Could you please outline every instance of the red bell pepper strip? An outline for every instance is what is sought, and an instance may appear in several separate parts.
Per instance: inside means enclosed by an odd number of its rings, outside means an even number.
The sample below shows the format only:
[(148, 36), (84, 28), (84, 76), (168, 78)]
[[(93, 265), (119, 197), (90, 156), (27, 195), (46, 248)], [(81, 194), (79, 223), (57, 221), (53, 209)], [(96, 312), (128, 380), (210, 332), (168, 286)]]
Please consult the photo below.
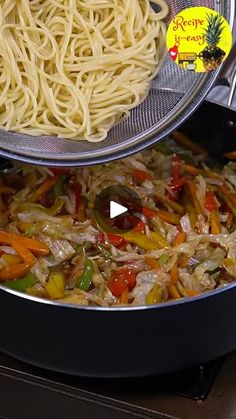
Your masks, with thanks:
[(155, 210), (154, 210), (151, 208), (147, 207), (143, 207), (143, 215), (149, 220), (150, 220), (157, 215)]
[(76, 213), (77, 213), (80, 207), (81, 203), (81, 186), (80, 184), (76, 184), (74, 187), (73, 192), (74, 190), (75, 198), (75, 203)]
[(171, 165), (171, 169), (172, 185), (174, 186), (176, 182), (178, 182), (180, 178), (180, 165), (181, 161), (179, 156), (178, 155), (174, 155), (172, 156)]
[(107, 286), (114, 296), (119, 297), (120, 297), (127, 287), (128, 287), (129, 291), (130, 291), (135, 287), (136, 283), (136, 273), (130, 269), (126, 268), (124, 268), (118, 270), (112, 274), (110, 279), (108, 281)]
[(172, 178), (171, 182), (170, 187), (176, 192), (183, 187), (186, 182), (187, 179), (186, 176), (181, 176), (181, 172), (180, 174), (181, 168), (181, 160), (179, 156), (177, 155), (173, 155), (171, 162), (171, 178)]
[(117, 234), (110, 233), (106, 233), (106, 236), (104, 233), (100, 232), (101, 233), (98, 233), (97, 239), (99, 243), (106, 243), (104, 242), (108, 241), (108, 243), (116, 247), (122, 247), (126, 242), (126, 240), (124, 238)]
[(219, 208), (218, 207), (214, 192), (212, 191), (207, 191), (205, 195), (205, 207), (208, 211), (213, 212), (211, 211), (215, 211)]
[(53, 174), (55, 178), (56, 177), (60, 176), (64, 174), (68, 174), (70, 173), (70, 169), (68, 168), (64, 168), (56, 167), (54, 168), (50, 168), (50, 170)]
[(146, 180), (152, 180), (153, 178), (150, 174), (144, 171), (138, 169), (134, 171), (133, 174), (134, 179), (140, 182), (144, 182)]

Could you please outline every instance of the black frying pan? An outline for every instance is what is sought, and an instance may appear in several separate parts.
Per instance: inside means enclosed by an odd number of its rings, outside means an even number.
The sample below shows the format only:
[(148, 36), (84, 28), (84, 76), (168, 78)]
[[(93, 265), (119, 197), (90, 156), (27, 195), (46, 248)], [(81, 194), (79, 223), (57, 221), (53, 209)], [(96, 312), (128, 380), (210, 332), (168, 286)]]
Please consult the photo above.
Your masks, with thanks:
[[(236, 348), (236, 282), (224, 288), (193, 298), (152, 307), (136, 308), (104, 308), (80, 307), (58, 304), (23, 295), (13, 291), (0, 288), (0, 317), (1, 321), (0, 350), (29, 363), (52, 370), (86, 376), (109, 377), (120, 377), (159, 374), (170, 372), (214, 359)], [(193, 138), (201, 140), (215, 158), (221, 159), (222, 153), (236, 148), (236, 113), (214, 105), (205, 103), (182, 128)]]

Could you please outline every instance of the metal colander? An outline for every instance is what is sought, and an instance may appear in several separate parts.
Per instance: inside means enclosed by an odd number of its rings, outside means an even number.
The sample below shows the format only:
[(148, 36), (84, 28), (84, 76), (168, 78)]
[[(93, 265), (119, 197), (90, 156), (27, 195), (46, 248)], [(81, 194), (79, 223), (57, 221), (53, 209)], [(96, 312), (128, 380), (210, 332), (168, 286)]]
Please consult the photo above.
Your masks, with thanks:
[[(124, 157), (147, 147), (162, 139), (175, 129), (192, 113), (205, 97), (212, 85), (220, 69), (210, 74), (198, 74), (180, 69), (167, 55), (158, 75), (153, 82), (149, 95), (143, 103), (132, 111), (129, 118), (121, 122), (110, 130), (108, 137), (101, 143), (91, 143), (84, 141), (78, 141), (54, 137), (36, 137), (0, 130), (0, 156), (34, 164), (60, 166), (74, 166), (95, 164)], [(170, 12), (170, 19), (179, 12), (187, 7), (204, 6), (217, 10), (226, 18), (232, 27), (234, 19), (235, 0), (188, 0), (169, 0)]]

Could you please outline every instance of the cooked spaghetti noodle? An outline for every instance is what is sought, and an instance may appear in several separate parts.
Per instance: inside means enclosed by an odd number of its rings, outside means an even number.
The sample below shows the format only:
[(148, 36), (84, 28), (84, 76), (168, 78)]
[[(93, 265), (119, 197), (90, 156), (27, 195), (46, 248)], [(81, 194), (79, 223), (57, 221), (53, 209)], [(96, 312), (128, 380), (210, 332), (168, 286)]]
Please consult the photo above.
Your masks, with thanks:
[[(84, 139), (95, 142), (103, 140), (107, 135), (108, 130), (122, 117), (128, 115), (130, 110), (140, 104), (148, 93), (151, 81), (157, 74), (163, 52), (165, 37), (165, 24), (162, 19), (168, 14), (168, 7), (165, 0), (119, 0), (2, 0), (0, 7), (0, 126), (8, 130), (26, 133), (37, 136), (49, 135), (77, 139)], [(159, 11), (154, 11), (151, 4), (159, 6), (154, 8)]]

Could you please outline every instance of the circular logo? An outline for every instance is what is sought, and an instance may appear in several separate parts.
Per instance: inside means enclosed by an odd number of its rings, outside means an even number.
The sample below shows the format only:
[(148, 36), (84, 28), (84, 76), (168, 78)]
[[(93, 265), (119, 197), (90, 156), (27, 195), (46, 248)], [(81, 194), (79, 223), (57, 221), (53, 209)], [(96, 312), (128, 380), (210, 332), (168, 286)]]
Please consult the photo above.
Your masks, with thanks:
[(204, 7), (191, 7), (183, 10), (173, 18), (168, 28), (166, 40), (168, 53), (173, 61), (180, 67), (186, 70), (198, 72), (209, 72), (217, 69), (229, 54), (232, 46), (232, 31), (227, 21), (217, 12), (212, 9)]
[(123, 233), (134, 229), (140, 221), (140, 217), (142, 213), (142, 203), (140, 198), (133, 190), (119, 185), (114, 185), (102, 190), (96, 197), (93, 210), (94, 215), (99, 226), (106, 231), (116, 233)]

